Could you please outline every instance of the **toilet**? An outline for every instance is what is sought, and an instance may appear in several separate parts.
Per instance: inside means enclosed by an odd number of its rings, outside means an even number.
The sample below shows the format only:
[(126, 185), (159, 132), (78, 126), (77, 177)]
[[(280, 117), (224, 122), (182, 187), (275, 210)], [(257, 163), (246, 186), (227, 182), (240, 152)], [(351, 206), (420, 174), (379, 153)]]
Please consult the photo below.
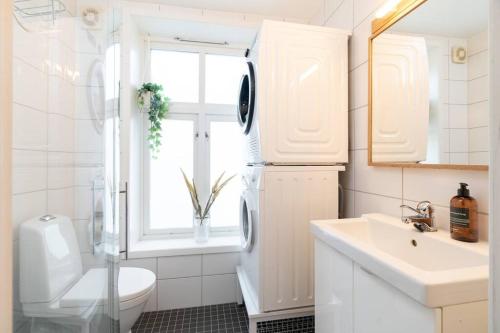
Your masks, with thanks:
[[(70, 218), (59, 215), (47, 217), (35, 218), (21, 224), (19, 237), (20, 255), (19, 261), (20, 269), (20, 299), (24, 315), (30, 317), (47, 319), (53, 322), (70, 325), (76, 325), (81, 327), (81, 332), (89, 332), (92, 320), (97, 313), (101, 312), (106, 305), (108, 268), (93, 268), (83, 273), (82, 261), (76, 235)], [(118, 282), (120, 329), (121, 333), (129, 332), (131, 328), (142, 312), (155, 287), (156, 275), (152, 272), (142, 268), (124, 267), (119, 270)]]

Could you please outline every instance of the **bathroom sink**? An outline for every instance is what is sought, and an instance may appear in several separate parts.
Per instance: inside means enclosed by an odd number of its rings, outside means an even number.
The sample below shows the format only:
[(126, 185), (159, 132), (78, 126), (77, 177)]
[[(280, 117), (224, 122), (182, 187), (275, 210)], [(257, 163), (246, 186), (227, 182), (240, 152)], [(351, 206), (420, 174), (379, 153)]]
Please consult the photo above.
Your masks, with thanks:
[(449, 232), (443, 230), (421, 233), (410, 224), (404, 224), (397, 218), (381, 214), (366, 214), (360, 218), (336, 220), (320, 220), (311, 222), (311, 231), (316, 237), (353, 260), (366, 271), (377, 276), (422, 304), (432, 308), (484, 300), (488, 299), (488, 242), (470, 243), (463, 243), (450, 238)]

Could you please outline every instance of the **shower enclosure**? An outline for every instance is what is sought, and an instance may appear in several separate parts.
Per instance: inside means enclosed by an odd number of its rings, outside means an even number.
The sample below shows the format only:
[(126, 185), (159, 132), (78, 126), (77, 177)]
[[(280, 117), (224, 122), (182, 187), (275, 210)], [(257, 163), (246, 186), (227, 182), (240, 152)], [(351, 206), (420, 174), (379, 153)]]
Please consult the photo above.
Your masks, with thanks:
[[(119, 69), (120, 49), (116, 32), (119, 25), (119, 13), (108, 0), (11, 0), (13, 4), (13, 44), (12, 211), (14, 267), (13, 323), (15, 332), (119, 332), (119, 303), (117, 289), (119, 254), (119, 144), (118, 140), (119, 122)], [(19, 226), (24, 222), (45, 215), (68, 216), (74, 229), (81, 260), (81, 279), (91, 269), (100, 272), (99, 282), (90, 285), (86, 301), (66, 306), (58, 301), (73, 285), (68, 285), (59, 295), (48, 301), (47, 311), (28, 315), (21, 298), (19, 253), (21, 244), (19, 238)], [(58, 247), (57, 240), (52, 240), (53, 246)]]

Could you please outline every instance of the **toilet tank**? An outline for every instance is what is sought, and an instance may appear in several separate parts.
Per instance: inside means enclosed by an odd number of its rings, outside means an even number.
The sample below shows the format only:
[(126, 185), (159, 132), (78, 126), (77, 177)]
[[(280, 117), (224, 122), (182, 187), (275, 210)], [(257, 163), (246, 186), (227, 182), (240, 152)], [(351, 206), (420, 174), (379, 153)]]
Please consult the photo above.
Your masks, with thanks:
[(19, 237), (20, 255), (19, 261), (20, 269), (20, 297), (21, 303), (49, 302), (56, 300), (60, 296), (82, 276), (82, 266), (79, 248), (74, 228), (70, 218), (65, 216), (55, 215), (53, 219), (48, 220), (38, 217), (29, 220), (21, 224)]

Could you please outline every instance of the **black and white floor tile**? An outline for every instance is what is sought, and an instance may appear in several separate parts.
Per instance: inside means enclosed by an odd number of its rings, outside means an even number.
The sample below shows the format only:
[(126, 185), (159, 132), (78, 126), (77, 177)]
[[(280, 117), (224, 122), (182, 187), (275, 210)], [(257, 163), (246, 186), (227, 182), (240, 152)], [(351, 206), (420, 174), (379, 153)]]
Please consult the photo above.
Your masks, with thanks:
[[(147, 312), (142, 314), (132, 329), (132, 333), (244, 333), (248, 333), (248, 319), (245, 307), (234, 303), (224, 304), (162, 311), (152, 312)], [(282, 320), (278, 320), (258, 323), (257, 328), (258, 333), (314, 333), (314, 316)]]

